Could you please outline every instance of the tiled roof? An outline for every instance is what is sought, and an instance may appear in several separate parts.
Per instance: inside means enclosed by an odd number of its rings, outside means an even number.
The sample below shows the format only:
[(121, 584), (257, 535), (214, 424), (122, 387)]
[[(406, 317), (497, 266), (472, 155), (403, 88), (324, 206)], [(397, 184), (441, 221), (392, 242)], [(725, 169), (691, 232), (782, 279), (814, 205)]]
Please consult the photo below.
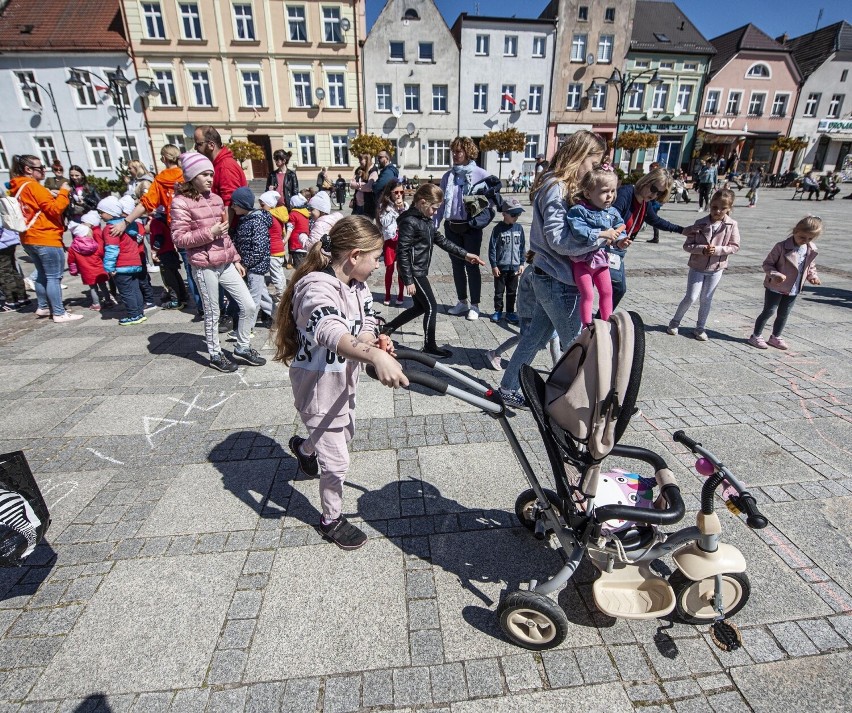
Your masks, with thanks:
[(636, 6), (630, 47), (631, 51), (643, 50), (657, 52), (681, 53), (711, 55), (717, 51), (702, 35), (675, 3), (650, 0), (638, 0)]
[(844, 53), (852, 60), (852, 26), (845, 20), (826, 27), (786, 41), (785, 46), (791, 51), (804, 79), (808, 77), (830, 56), (836, 52)]
[(718, 50), (711, 63), (711, 75), (721, 69), (736, 53), (746, 50), (788, 52), (786, 48), (750, 23), (746, 25), (712, 39), (709, 42)]
[(118, 0), (9, 0), (0, 13), (0, 51), (42, 52), (125, 51), (128, 45), (124, 35)]

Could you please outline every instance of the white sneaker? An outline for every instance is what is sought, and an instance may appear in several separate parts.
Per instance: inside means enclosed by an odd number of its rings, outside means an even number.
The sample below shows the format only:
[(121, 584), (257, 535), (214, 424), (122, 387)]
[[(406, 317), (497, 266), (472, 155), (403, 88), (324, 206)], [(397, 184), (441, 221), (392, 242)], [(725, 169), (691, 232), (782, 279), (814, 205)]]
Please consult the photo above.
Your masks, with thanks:
[(486, 359), (490, 364), (492, 369), (499, 371), (502, 370), (502, 362), (501, 357), (497, 355), (495, 351), (488, 351), (486, 354)]
[(468, 300), (459, 301), (454, 307), (448, 309), (448, 314), (456, 316), (460, 315), (465, 314), (470, 310), (470, 306)]
[(470, 321), (478, 320), (479, 316), (479, 310), (478, 305), (472, 305), (466, 315), (466, 319)]
[(670, 335), (677, 336), (678, 334), (678, 327), (671, 326), (667, 326), (666, 332)]
[(35, 291), (35, 285), (33, 281), (29, 278), (24, 278), (24, 280), (25, 288), (29, 291)]
[(159, 273), (160, 271), (160, 267), (156, 265), (148, 265), (146, 270), (150, 273)]
[(67, 285), (66, 285), (63, 283), (61, 283), (61, 289), (66, 290), (68, 289)]

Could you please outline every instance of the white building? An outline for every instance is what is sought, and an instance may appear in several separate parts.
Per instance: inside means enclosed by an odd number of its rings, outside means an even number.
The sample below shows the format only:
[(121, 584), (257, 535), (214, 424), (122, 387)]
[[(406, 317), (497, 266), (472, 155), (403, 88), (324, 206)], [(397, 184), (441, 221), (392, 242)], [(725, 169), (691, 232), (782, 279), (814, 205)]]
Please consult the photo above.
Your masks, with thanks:
[(395, 162), (404, 176), (426, 178), (430, 175), (439, 176), (450, 167), (450, 144), (458, 129), (458, 96), (459, 56), (458, 47), (443, 18), (432, 0), (388, 0), (366, 39), (363, 51), (366, 131), (390, 139), (397, 149)]
[(463, 12), (453, 25), (452, 32), (460, 46), (459, 115), (459, 134), (473, 137), (476, 142), (490, 131), (514, 127), (526, 136), (526, 151), (499, 155), (495, 152), (481, 153), (478, 163), (495, 175), (508, 176), (512, 170), (518, 172), (533, 171), (536, 155), (545, 153), (556, 33), (555, 21), (547, 19), (526, 19), (473, 16)]
[(67, 173), (69, 164), (78, 164), (87, 174), (114, 180), (120, 159), (140, 158), (146, 165), (152, 165), (152, 156), (144, 121), (143, 102), (122, 31), (118, 0), (55, 0), (54, 4), (68, 5), (68, 11), (45, 13), (41, 5), (25, 0), (8, 0), (0, 9), (0, 116), (0, 180), (8, 180), (11, 157), (16, 154), (36, 154), (48, 165), (56, 158), (61, 159)]

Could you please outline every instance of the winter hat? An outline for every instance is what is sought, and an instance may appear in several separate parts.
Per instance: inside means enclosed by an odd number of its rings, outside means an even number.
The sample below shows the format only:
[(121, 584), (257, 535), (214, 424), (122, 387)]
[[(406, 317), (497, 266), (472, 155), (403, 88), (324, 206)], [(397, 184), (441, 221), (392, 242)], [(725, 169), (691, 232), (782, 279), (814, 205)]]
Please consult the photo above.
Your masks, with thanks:
[(207, 157), (200, 153), (193, 151), (182, 153), (180, 159), (180, 163), (186, 182), (191, 181), (202, 172), (214, 170), (212, 162)]
[(267, 191), (262, 194), (259, 198), (260, 202), (269, 207), (276, 207), (281, 197), (277, 191)]
[(79, 224), (73, 228), (72, 233), (75, 237), (89, 237), (91, 232), (90, 227), (84, 224)]
[(128, 195), (124, 195), (119, 198), (119, 200), (122, 210), (125, 215), (129, 215), (136, 207), (136, 203), (134, 199)]
[(524, 212), (525, 212), (519, 200), (515, 197), (503, 198), (501, 213), (506, 213), (513, 216), (517, 216)]
[(231, 196), (231, 206), (238, 207), (247, 210), (252, 210), (255, 202), (255, 197), (251, 190), (247, 186), (243, 186), (236, 189)]
[(290, 200), (290, 204), (291, 208), (301, 208), (305, 206), (307, 202), (304, 196), (299, 193), (292, 196)]
[(97, 206), (98, 213), (104, 213), (117, 218), (122, 216), (123, 210), (119, 199), (113, 196), (108, 196), (100, 200)]
[(81, 222), (91, 226), (100, 226), (101, 220), (96, 210), (92, 210), (82, 215)]
[(308, 206), (317, 210), (324, 214), (331, 214), (331, 202), (329, 194), (324, 191), (320, 191), (308, 201)]

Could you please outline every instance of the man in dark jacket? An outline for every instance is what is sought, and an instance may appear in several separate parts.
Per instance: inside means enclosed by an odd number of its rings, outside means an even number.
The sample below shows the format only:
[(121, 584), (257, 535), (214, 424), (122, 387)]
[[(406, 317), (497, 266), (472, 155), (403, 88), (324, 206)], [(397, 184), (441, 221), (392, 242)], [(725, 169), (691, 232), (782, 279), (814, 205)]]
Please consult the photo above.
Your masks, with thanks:
[(391, 162), (390, 154), (386, 151), (380, 151), (377, 156), (377, 161), (379, 169), (379, 175), (373, 185), (373, 192), (375, 196), (381, 196), (384, 189), (390, 181), (396, 181), (399, 174), (398, 168)]

